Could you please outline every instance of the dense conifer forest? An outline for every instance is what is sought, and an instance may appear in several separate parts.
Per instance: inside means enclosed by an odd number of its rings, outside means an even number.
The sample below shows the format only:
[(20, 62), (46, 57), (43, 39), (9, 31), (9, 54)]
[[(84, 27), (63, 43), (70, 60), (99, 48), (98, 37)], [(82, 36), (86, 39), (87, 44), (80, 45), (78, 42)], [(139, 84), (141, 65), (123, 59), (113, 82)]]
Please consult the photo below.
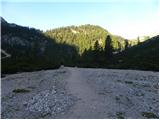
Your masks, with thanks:
[[(30, 71), (44, 69), (48, 69), (59, 68), (61, 64), (66, 66), (89, 67), (114, 68), (136, 69), (151, 70), (158, 70), (158, 60), (159, 52), (158, 54), (159, 46), (159, 38), (158, 36), (148, 39), (147, 37), (144, 42), (140, 42), (138, 38), (134, 40), (127, 40), (122, 37), (112, 34), (100, 26), (92, 25), (71, 26), (48, 30), (45, 32), (32, 28), (19, 26), (19, 25), (7, 23), (2, 17), (1, 22), (2, 33), (1, 40), (1, 49), (10, 54), (11, 56), (1, 60), (2, 64), (2, 73), (12, 73), (26, 71)], [(6, 56), (2, 53), (1, 51), (1, 56)]]

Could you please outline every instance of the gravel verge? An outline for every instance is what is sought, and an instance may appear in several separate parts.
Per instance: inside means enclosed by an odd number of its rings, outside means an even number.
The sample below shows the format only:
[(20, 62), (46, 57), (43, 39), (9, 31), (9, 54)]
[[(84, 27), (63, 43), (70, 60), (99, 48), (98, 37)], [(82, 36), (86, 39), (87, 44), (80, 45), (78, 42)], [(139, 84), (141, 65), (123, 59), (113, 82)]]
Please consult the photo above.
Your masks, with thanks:
[(68, 77), (70, 75), (69, 74), (65, 68), (60, 68), (62, 69), (54, 70), (50, 70), (33, 72), (29, 72), (21, 73), (10, 75), (6, 75), (6, 77), (2, 78), (2, 112), (1, 117), (4, 118), (34, 118), (54, 118), (57, 114), (62, 114), (71, 107), (74, 103), (76, 99), (75, 97), (67, 93), (65, 89), (65, 83), (64, 78)]

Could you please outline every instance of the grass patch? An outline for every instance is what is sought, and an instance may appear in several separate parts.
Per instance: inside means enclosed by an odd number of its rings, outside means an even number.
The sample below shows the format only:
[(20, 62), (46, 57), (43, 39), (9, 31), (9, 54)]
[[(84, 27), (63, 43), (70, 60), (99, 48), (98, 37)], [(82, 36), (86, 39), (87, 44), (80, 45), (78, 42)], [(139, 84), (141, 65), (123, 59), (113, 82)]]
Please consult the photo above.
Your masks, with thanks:
[(126, 84), (133, 84), (133, 82), (131, 81), (125, 81)]
[(158, 117), (154, 114), (155, 113), (150, 112), (142, 112), (142, 116), (143, 116), (147, 118), (160, 118)]
[(142, 87), (151, 87), (151, 86), (147, 84), (143, 84)]
[(121, 82), (121, 80), (117, 80), (117, 82)]
[(11, 92), (18, 93), (27, 93), (31, 91), (27, 89), (26, 89), (15, 89)]
[(115, 98), (118, 102), (120, 99), (117, 95)]
[(122, 112), (117, 112), (116, 114), (118, 119), (124, 119), (124, 113)]

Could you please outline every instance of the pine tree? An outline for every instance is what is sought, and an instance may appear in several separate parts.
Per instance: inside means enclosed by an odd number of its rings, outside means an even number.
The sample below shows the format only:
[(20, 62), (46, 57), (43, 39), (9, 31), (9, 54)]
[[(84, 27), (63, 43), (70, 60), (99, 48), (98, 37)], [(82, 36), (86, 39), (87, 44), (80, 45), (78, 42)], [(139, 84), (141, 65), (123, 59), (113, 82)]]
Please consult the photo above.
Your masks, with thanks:
[(104, 51), (105, 49), (105, 55), (107, 59), (111, 58), (113, 55), (113, 49), (112, 40), (110, 36), (108, 35), (105, 41), (105, 46)]
[(138, 35), (137, 40), (137, 44), (140, 44), (140, 40)]
[(121, 52), (122, 48), (121, 44), (118, 40), (118, 52)]
[(128, 40), (125, 40), (125, 50), (128, 49), (129, 45)]
[(96, 41), (94, 45), (94, 60), (95, 62), (99, 62), (99, 58), (102, 56), (100, 56), (101, 48), (98, 41)]
[(98, 41), (96, 41), (94, 45), (94, 50), (98, 52), (98, 50), (99, 52), (101, 48)]

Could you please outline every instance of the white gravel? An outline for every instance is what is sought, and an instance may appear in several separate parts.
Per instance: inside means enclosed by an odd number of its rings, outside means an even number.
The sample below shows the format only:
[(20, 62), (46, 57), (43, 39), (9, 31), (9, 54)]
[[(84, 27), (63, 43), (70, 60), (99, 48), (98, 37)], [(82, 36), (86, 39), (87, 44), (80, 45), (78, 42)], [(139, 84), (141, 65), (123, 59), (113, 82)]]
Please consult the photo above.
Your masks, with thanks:
[[(101, 69), (74, 68), (64, 67), (57, 70), (48, 70), (33, 72), (26, 72), (12, 75), (8, 75), (2, 79), (2, 118), (76, 118), (74, 119), (83, 118), (97, 118), (95, 119), (104, 118), (108, 118), (112, 119), (117, 118), (141, 118), (158, 117), (159, 109), (159, 98), (158, 94), (159, 88), (159, 72), (146, 71), (130, 70), (123, 70)], [(12, 91), (17, 89), (26, 90), (29, 92), (21, 93), (16, 93)]]
[[(53, 118), (58, 114), (62, 113), (67, 109), (73, 104), (74, 104), (75, 98), (67, 93), (66, 93), (65, 89), (65, 85), (64, 78), (68, 76), (67, 72), (64, 67), (64, 69), (55, 70), (51, 70), (32, 72), (28, 72), (10, 75), (5, 76), (7, 77), (2, 78), (2, 118)], [(23, 93), (14, 93), (13, 90), (17, 90), (18, 89), (22, 89), (29, 90), (29, 92)]]
[(159, 102), (159, 98), (158, 94), (159, 88), (159, 73), (157, 72), (145, 71), (131, 70), (127, 70), (97, 69), (85, 69), (84, 71), (83, 69), (83, 74), (87, 79), (88, 77), (87, 82), (90, 86), (100, 97), (105, 106), (108, 110), (107, 109), (107, 114), (109, 114), (112, 116), (107, 116), (107, 118), (115, 118), (119, 117), (115, 114), (119, 113), (123, 113), (123, 117), (126, 118), (134, 118), (132, 119), (139, 118), (147, 118), (143, 116), (142, 115), (143, 112), (147, 112), (153, 114), (155, 114), (158, 118), (159, 114), (159, 105), (158, 107)]

